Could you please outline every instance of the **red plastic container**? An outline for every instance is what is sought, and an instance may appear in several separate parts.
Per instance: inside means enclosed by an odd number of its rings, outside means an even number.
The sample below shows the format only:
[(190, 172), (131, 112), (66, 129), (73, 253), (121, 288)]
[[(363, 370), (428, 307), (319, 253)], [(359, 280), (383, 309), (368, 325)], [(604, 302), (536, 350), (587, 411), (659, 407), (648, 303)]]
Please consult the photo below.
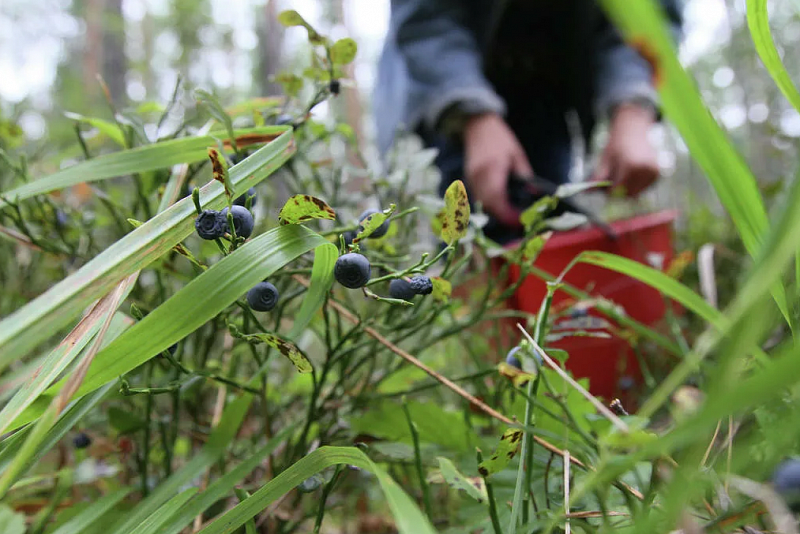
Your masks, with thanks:
[[(610, 223), (619, 236), (614, 241), (595, 227), (554, 234), (533, 265), (557, 277), (580, 252), (591, 250), (609, 252), (632, 259), (661, 270), (668, 268), (674, 256), (672, 229), (677, 211), (662, 211)], [(630, 344), (624, 339), (613, 336), (609, 338), (568, 337), (548, 345), (570, 352), (566, 367), (578, 378), (589, 377), (591, 393), (606, 399), (620, 398), (631, 403), (635, 402), (629, 395), (630, 388), (624, 385), (630, 378), (637, 384), (642, 381), (637, 359)], [(664, 315), (666, 310), (664, 298), (658, 291), (634, 279), (611, 270), (588, 264), (577, 264), (566, 274), (564, 281), (595, 296), (602, 296), (623, 307), (629, 316), (647, 325), (655, 325)], [(514, 309), (536, 314), (546, 293), (546, 283), (536, 276), (529, 275), (508, 304)], [(510, 265), (508, 283), (514, 283), (520, 277), (520, 266)], [(554, 295), (553, 306), (573, 298), (563, 291), (559, 291)]]

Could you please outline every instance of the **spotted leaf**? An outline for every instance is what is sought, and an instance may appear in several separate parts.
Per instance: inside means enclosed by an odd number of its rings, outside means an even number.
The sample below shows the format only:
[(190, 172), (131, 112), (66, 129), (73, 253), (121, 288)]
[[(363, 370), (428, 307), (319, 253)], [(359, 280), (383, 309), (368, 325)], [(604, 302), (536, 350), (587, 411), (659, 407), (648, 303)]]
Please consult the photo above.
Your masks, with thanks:
[(215, 180), (221, 182), (224, 186), (226, 196), (230, 199), (234, 193), (233, 187), (230, 181), (227, 169), (227, 164), (224, 157), (222, 157), (218, 149), (213, 147), (208, 147), (208, 153), (212, 166), (212, 175)]
[(463, 491), (468, 495), (480, 503), (486, 503), (488, 498), (485, 482), (482, 477), (468, 477), (459, 472), (452, 462), (446, 458), (442, 457), (436, 457), (439, 463), (441, 475), (446, 483), (451, 487)]
[(470, 209), (466, 190), (462, 181), (456, 180), (447, 189), (445, 195), (445, 214), (442, 226), (441, 237), (448, 245), (453, 243), (459, 239), (463, 238), (466, 234), (470, 216)]
[(528, 383), (529, 380), (535, 376), (535, 374), (523, 371), (505, 362), (498, 363), (498, 372), (503, 376), (510, 380), (515, 387), (521, 387)]
[(236, 336), (253, 344), (264, 343), (276, 349), (289, 359), (300, 373), (310, 373), (313, 369), (311, 363), (293, 343), (282, 339), (272, 334), (261, 333), (257, 334), (240, 334)]
[(523, 435), (522, 430), (510, 428), (504, 432), (496, 449), (492, 456), (480, 463), (478, 470), (482, 476), (487, 477), (504, 469), (515, 455), (521, 443)]
[(279, 213), (279, 220), (281, 224), (297, 224), (315, 219), (323, 219), (334, 220), (336, 216), (334, 210), (322, 200), (308, 195), (301, 194), (290, 197)]

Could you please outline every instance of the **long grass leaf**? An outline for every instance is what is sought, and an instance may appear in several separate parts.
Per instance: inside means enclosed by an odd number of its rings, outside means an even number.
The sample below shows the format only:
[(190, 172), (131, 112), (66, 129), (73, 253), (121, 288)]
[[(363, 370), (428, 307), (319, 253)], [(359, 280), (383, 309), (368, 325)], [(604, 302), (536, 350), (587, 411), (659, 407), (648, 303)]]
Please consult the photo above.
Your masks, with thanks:
[(57, 528), (50, 534), (81, 534), (93, 524), (103, 519), (103, 515), (119, 503), (123, 499), (132, 492), (132, 488), (126, 487), (117, 490), (107, 494), (92, 503), (78, 514)]

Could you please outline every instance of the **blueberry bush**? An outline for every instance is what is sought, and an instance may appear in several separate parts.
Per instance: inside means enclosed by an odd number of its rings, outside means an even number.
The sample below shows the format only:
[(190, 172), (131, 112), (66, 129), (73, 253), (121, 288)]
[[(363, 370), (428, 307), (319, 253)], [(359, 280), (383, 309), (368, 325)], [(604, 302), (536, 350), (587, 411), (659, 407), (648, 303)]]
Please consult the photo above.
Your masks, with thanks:
[[(667, 332), (637, 323), (615, 304), (538, 270), (533, 263), (549, 237), (584, 221), (559, 203), (588, 186), (567, 187), (541, 199), (522, 215), (527, 235), (515, 248), (499, 248), (483, 235), (484, 214), (471, 212), (464, 184), (455, 182), (441, 199), (434, 192), (433, 152), (400, 138), (383, 169), (367, 162), (349, 125), (315, 120), (314, 109), (343, 91), (344, 68), (358, 53), (355, 41), (324, 37), (294, 10), (281, 13), (281, 24), (307, 34), (312, 67), (276, 76), (285, 94), (226, 106), (208, 92), (196, 89), (196, 113), (176, 130), (153, 139), (145, 126), (161, 124), (172, 103), (152, 109), (114, 109), (113, 120), (91, 119), (91, 135), (79, 126), (71, 150), (32, 156), (11, 126), (0, 131), (0, 403), (0, 530), (4, 533), (249, 533), (262, 532), (541, 533), (562, 532), (797, 532), (800, 362), (794, 338), (800, 314), (800, 181), (793, 181), (771, 221), (751, 170), (706, 109), (679, 61), (652, 1), (603, 0), (603, 4), (625, 37), (652, 60), (666, 117), (676, 126), (728, 212), (749, 261), (721, 311), (680, 280), (680, 269), (658, 269), (607, 253), (586, 250), (570, 265), (591, 264), (639, 279), (681, 305), (692, 318), (688, 328), (673, 317)], [(556, 316), (584, 319), (591, 305), (628, 341), (657, 347), (643, 358), (671, 364), (652, 369), (637, 405), (591, 396), (587, 379), (576, 380), (564, 366), (570, 355), (550, 346), (556, 338), (602, 334), (586, 329), (553, 331)], [(788, 100), (800, 110), (800, 94), (785, 73), (768, 28), (765, 0), (747, 1), (754, 46)], [(527, 275), (548, 280), (548, 293), (537, 314), (523, 313), (505, 305)], [(551, 306), (554, 293), (569, 292), (576, 304), (566, 311)], [(503, 286), (511, 264), (523, 270), (518, 283)], [(487, 277), (490, 263), (500, 258), (500, 268)]]

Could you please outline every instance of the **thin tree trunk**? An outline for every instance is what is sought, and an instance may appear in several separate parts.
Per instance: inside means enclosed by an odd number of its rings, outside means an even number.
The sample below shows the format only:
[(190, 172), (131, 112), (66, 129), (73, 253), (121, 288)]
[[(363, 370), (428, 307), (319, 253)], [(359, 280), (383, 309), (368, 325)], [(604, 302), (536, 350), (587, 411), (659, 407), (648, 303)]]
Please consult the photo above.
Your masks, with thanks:
[(103, 33), (102, 74), (111, 96), (113, 102), (118, 106), (122, 105), (126, 99), (126, 84), (125, 79), (127, 68), (127, 58), (125, 54), (125, 22), (122, 10), (122, 0), (105, 0), (104, 24), (102, 29)]
[(278, 95), (281, 91), (280, 85), (269, 81), (271, 76), (276, 75), (281, 67), (281, 62), (283, 38), (283, 27), (277, 20), (277, 8), (275, 0), (268, 0), (257, 20), (256, 31), (258, 40), (256, 68), (255, 83), (261, 95)]
[(91, 102), (99, 93), (99, 86), (96, 77), (100, 72), (102, 59), (102, 30), (103, 8), (103, 0), (86, 0), (84, 19), (86, 23), (85, 39), (86, 39), (82, 61), (82, 72), (84, 89), (87, 96), (87, 102)]

